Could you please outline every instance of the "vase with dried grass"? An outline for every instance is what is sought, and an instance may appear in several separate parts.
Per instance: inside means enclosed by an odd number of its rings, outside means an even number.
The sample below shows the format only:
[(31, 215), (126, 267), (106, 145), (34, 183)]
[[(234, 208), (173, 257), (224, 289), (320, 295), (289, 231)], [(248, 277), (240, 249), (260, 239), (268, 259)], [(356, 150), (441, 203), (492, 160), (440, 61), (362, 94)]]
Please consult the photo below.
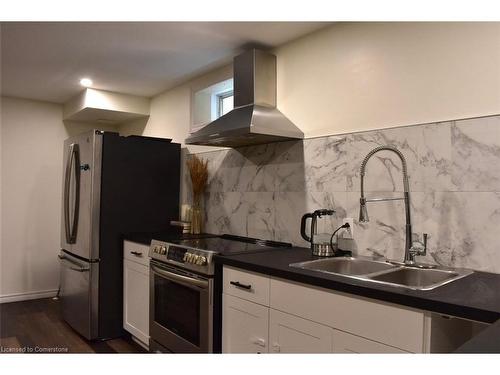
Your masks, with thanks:
[(191, 234), (197, 234), (201, 233), (203, 229), (202, 220), (202, 200), (206, 187), (208, 179), (208, 160), (204, 160), (192, 154), (187, 161), (187, 166), (189, 171), (192, 184), (192, 189), (193, 203), (191, 211)]

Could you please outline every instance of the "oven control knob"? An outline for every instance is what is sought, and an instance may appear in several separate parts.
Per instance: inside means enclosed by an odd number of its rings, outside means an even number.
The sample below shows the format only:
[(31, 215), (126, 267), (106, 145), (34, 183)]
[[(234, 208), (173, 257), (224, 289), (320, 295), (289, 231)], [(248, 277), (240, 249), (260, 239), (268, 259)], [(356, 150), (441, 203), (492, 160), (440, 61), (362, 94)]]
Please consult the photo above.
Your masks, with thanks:
[(198, 255), (194, 255), (193, 259), (193, 263), (197, 265), (198, 265), (200, 260), (200, 256)]
[(204, 265), (208, 264), (207, 263), (207, 258), (205, 256), (201, 256), (200, 255), (198, 264), (203, 266)]
[(160, 254), (165, 255), (166, 253), (166, 247), (164, 246), (163, 245), (160, 249)]
[(155, 246), (153, 250), (154, 253), (158, 253), (159, 251), (159, 247), (157, 246)]

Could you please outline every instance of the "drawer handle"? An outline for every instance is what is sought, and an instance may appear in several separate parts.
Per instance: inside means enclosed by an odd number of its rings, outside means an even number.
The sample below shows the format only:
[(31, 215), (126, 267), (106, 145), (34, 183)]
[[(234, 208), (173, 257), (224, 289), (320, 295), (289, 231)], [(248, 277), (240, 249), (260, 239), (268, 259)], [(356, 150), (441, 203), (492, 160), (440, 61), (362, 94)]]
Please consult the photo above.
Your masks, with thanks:
[(134, 256), (142, 257), (142, 252), (132, 251), (131, 250), (131, 254), (136, 255)]
[(249, 290), (253, 287), (250, 285), (242, 284), (238, 281), (230, 281), (230, 284), (235, 286), (239, 288), (241, 288), (247, 290)]

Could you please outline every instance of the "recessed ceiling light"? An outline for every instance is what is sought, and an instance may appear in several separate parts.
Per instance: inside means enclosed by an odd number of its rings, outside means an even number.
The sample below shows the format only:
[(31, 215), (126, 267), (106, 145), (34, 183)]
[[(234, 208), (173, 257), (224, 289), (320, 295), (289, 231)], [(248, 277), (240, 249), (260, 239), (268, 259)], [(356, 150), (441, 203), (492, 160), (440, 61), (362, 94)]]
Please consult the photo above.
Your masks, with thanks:
[(87, 78), (83, 78), (80, 80), (80, 84), (85, 87), (90, 87), (92, 84), (93, 83), (91, 79)]

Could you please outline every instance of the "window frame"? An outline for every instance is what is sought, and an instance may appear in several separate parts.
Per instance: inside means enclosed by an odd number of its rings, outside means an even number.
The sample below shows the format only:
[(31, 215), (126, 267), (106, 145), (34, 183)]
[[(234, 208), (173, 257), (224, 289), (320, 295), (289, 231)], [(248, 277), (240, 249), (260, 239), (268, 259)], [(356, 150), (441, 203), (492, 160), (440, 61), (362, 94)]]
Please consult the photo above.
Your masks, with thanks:
[(234, 97), (234, 90), (230, 90), (232, 91), (228, 91), (217, 94), (217, 118), (219, 118), (223, 116), (223, 100), (228, 98), (232, 96)]

